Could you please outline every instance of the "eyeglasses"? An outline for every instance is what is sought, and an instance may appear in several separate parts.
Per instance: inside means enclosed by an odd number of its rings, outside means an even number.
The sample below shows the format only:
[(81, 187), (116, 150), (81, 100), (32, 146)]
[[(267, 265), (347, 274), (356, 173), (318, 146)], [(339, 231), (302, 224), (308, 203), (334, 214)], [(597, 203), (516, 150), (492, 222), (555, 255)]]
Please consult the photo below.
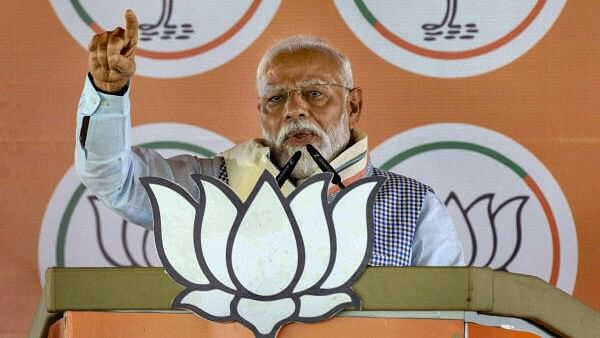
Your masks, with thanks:
[(282, 110), (291, 96), (292, 92), (296, 92), (302, 97), (304, 101), (313, 106), (317, 107), (321, 106), (327, 102), (333, 93), (331, 86), (332, 87), (338, 87), (351, 92), (353, 89), (337, 83), (319, 83), (317, 84), (312, 84), (296, 87), (298, 88), (279, 88), (267, 89), (261, 99), (264, 107), (269, 111), (277, 111)]

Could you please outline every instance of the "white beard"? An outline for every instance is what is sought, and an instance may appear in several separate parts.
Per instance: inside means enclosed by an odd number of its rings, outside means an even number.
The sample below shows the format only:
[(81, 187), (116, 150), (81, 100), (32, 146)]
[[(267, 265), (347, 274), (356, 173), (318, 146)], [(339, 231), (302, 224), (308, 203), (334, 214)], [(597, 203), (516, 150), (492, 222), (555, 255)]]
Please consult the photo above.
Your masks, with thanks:
[(319, 168), (310, 155), (304, 146), (300, 147), (291, 146), (284, 143), (288, 135), (292, 132), (301, 129), (308, 130), (318, 136), (318, 141), (313, 145), (327, 161), (331, 161), (341, 153), (347, 146), (350, 140), (350, 131), (347, 112), (343, 112), (338, 123), (327, 130), (323, 130), (318, 124), (309, 122), (302, 119), (294, 119), (284, 124), (276, 135), (269, 134), (263, 124), (263, 135), (271, 151), (271, 160), (281, 168), (286, 164), (289, 159), (296, 151), (300, 150), (302, 154), (301, 158), (292, 172), (291, 177), (298, 179), (303, 179), (308, 177), (319, 170)]

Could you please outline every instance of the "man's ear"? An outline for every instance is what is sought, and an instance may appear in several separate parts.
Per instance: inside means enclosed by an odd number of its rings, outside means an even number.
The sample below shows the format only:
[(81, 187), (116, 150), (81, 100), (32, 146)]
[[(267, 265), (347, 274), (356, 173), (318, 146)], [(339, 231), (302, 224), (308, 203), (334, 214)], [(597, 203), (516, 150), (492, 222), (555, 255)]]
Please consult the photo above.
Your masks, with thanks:
[(355, 128), (359, 121), (360, 116), (362, 108), (362, 89), (358, 87), (354, 87), (349, 93), (349, 99), (347, 105), (347, 109), (349, 116), (349, 123), (350, 129)]
[(257, 107), (258, 112), (260, 113), (262, 112), (261, 107), (261, 103), (259, 99), (257, 102), (256, 108)]

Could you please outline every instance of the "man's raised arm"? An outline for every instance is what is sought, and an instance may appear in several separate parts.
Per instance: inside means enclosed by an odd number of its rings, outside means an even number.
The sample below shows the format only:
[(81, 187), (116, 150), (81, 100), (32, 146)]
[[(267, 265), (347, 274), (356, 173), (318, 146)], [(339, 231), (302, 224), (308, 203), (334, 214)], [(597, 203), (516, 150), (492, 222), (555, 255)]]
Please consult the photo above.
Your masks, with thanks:
[(148, 228), (152, 228), (152, 213), (146, 193), (139, 181), (139, 177), (148, 176), (156, 176), (174, 180), (191, 190), (196, 188), (188, 174), (197, 171), (197, 162), (189, 156), (180, 156), (166, 160), (156, 151), (131, 146), (131, 134), (129, 88), (130, 80), (135, 71), (135, 54), (138, 38), (138, 20), (133, 11), (129, 10), (125, 13), (126, 29), (119, 27), (110, 32), (101, 33), (94, 36), (89, 45), (89, 72), (79, 103), (77, 114), (77, 137), (75, 149), (75, 167), (82, 183), (108, 206), (130, 221)]

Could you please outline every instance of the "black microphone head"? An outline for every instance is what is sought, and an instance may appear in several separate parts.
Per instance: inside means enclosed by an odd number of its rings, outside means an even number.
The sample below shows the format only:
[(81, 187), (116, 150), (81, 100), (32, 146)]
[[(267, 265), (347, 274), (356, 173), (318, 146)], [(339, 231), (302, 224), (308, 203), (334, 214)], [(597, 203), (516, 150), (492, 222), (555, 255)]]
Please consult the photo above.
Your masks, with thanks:
[(320, 154), (313, 145), (309, 143), (305, 146), (310, 155), (312, 156), (316, 155), (321, 156)]
[(299, 150), (295, 152), (292, 156), (289, 161), (291, 162), (295, 162), (297, 163), (301, 157), (302, 155), (301, 150), (300, 152)]
[(322, 155), (318, 152), (316, 148), (310, 144), (306, 144), (306, 148), (309, 154), (323, 172), (331, 172), (335, 173), (335, 171), (329, 164)]
[(306, 147), (307, 150), (313, 159), (319, 167), (323, 172), (330, 172), (334, 174), (332, 179), (332, 183), (337, 185), (341, 184), (341, 177), (337, 172), (325, 158), (319, 153), (315, 147), (310, 144), (307, 144)]
[(296, 151), (281, 170), (279, 174), (277, 175), (276, 179), (279, 186), (280, 188), (284, 183), (287, 179), (288, 179), (299, 160), (301, 156), (301, 151)]

